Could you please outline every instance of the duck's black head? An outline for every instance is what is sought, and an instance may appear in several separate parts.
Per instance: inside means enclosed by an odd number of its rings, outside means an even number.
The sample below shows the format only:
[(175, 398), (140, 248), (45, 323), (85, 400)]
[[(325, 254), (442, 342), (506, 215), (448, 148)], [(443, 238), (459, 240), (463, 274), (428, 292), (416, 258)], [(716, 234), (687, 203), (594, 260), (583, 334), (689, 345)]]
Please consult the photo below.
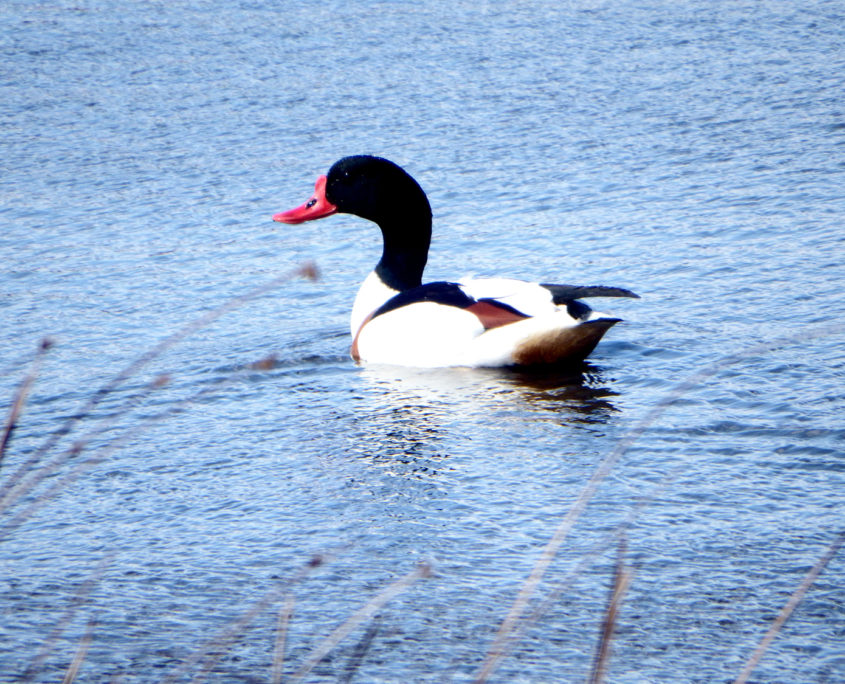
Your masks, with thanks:
[(431, 220), (430, 206), (424, 192), (416, 181), (400, 167), (387, 159), (363, 155), (345, 157), (336, 162), (327, 173), (326, 198), (336, 206), (338, 211), (353, 214), (381, 225), (396, 222), (400, 224), (409, 218)]
[(332, 165), (327, 175), (318, 178), (313, 196), (304, 204), (296, 208), (273, 216), (274, 221), (293, 224), (324, 217), (336, 213), (349, 213), (374, 222), (380, 226), (384, 240), (384, 251), (376, 270), (388, 285), (400, 290), (419, 285), (426, 261), (431, 235), (431, 209), (425, 194), (417, 182), (399, 166), (386, 159), (365, 155), (344, 157)]

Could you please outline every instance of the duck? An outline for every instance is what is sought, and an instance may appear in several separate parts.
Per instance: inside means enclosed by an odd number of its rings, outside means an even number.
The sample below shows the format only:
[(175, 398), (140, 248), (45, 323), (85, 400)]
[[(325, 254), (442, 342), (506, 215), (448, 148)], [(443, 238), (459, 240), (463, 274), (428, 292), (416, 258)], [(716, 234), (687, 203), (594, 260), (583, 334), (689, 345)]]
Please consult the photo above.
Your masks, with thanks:
[(393, 161), (367, 154), (343, 157), (316, 180), (314, 193), (304, 204), (272, 216), (275, 222), (295, 224), (345, 213), (376, 223), (382, 232), (383, 248), (380, 260), (361, 285), (353, 304), (350, 320), (351, 357), (361, 364), (385, 364), (425, 368), (448, 367), (531, 367), (580, 363), (591, 353), (608, 330), (622, 319), (596, 312), (581, 300), (593, 297), (640, 297), (628, 289), (605, 286), (582, 286), (529, 282), (508, 277), (489, 277), (422, 283), (432, 235), (432, 210), (425, 192), (413, 177)]

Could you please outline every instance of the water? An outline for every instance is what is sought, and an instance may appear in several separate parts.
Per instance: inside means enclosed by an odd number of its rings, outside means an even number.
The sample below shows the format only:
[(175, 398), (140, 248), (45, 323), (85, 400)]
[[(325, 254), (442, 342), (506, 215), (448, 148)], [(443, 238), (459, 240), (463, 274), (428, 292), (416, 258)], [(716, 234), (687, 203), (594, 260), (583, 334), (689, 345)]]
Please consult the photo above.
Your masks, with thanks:
[[(616, 556), (612, 533), (632, 515), (625, 558), (635, 573), (622, 607), (609, 667), (612, 682), (731, 681), (794, 589), (843, 528), (843, 277), (845, 12), (839, 2), (661, 3), (463, 2), (347, 3), (5, 3), (0, 11), (2, 177), (0, 395), (10, 401), (42, 337), (53, 339), (0, 470), (0, 486), (123, 369), (193, 319), (311, 260), (322, 270), (319, 282), (291, 278), (166, 349), (90, 409), (40, 462), (61, 461), (36, 489), (3, 515), (0, 593), (0, 680), (16, 681), (34, 661), (39, 682), (61, 678), (92, 623), (79, 681), (270, 681), (278, 616), (288, 596), (296, 597), (286, 641), (285, 673), (301, 668), (326, 635), (391, 583), (427, 561), (435, 573), (404, 590), (357, 629), (309, 674), (310, 681), (450, 681), (471, 680), (526, 576), (596, 467), (680, 381), (732, 354), (743, 354), (699, 382), (649, 425), (613, 468), (551, 564), (531, 607), (547, 602), (494, 675), (493, 681), (582, 681), (589, 671)], [(379, 253), (377, 230), (350, 216), (282, 227), (268, 217), (306, 200), (315, 178), (340, 156), (360, 152), (384, 155), (406, 167), (428, 192), (435, 212), (435, 238), (427, 272), (431, 280), (472, 273), (632, 288), (643, 300), (601, 302), (603, 310), (624, 318), (575, 376), (358, 368), (348, 358), (348, 315), (355, 290)], [(754, 673), (758, 682), (829, 682), (845, 680), (845, 556), (840, 552), (821, 575)], [(220, 636), (256, 607), (233, 641)], [(40, 508), (18, 525), (16, 516), (41, 495)], [(85, 443), (80, 454), (60, 460), (76, 440)], [(315, 553), (326, 562), (305, 571)], [(210, 648), (219, 658), (196, 663)], [(790, 343), (754, 347), (787, 336)]]

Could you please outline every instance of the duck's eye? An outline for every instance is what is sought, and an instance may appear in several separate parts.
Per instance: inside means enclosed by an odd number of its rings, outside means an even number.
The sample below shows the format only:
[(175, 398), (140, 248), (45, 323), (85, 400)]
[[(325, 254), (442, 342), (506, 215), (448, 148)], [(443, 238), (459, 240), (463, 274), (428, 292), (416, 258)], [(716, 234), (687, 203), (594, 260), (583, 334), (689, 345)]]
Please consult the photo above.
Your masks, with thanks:
[(306, 204), (306, 208), (310, 208), (314, 206), (317, 202), (317, 198), (311, 198)]

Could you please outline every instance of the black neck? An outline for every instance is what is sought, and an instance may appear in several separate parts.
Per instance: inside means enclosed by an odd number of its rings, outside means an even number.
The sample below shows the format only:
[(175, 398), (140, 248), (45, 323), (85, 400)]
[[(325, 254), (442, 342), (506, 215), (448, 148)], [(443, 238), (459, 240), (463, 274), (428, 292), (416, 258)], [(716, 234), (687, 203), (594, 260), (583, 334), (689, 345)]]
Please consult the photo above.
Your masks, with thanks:
[(398, 291), (404, 291), (421, 285), (431, 237), (432, 215), (428, 199), (419, 184), (400, 167), (386, 159), (364, 155), (357, 155), (343, 158), (334, 164), (327, 175), (326, 198), (337, 207), (337, 211), (353, 214), (378, 224), (383, 234), (383, 252), (375, 271), (386, 285)]
[(431, 214), (427, 205), (424, 212), (420, 207), (412, 220), (406, 216), (395, 221), (383, 221), (379, 223), (383, 235), (384, 245), (382, 256), (375, 269), (382, 281), (391, 288), (402, 291), (422, 285), (422, 276), (427, 260), (431, 236)]

